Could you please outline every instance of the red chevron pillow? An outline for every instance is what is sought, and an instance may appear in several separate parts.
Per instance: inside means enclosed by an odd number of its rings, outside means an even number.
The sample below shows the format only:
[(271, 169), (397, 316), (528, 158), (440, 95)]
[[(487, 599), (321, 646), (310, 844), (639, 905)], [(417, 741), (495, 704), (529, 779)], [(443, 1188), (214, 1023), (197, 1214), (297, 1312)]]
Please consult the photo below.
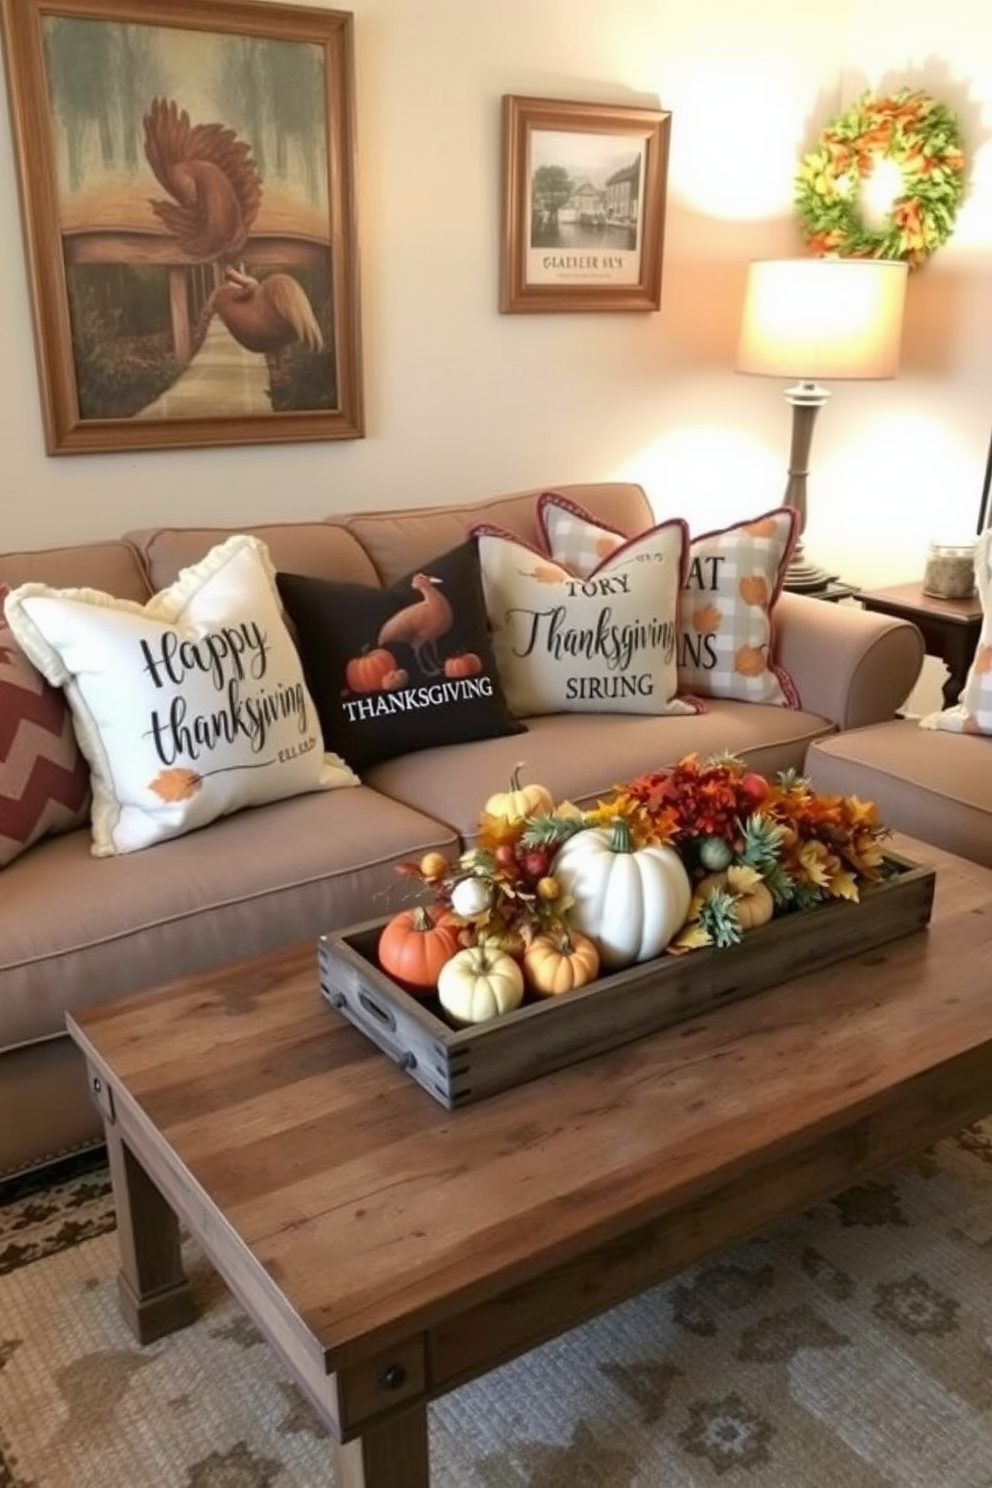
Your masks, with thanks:
[(2, 612), (8, 589), (0, 585), (0, 868), (4, 867), (39, 838), (81, 826), (88, 820), (90, 799), (90, 773), (77, 745), (69, 710), (61, 691), (47, 683), (20, 649)]

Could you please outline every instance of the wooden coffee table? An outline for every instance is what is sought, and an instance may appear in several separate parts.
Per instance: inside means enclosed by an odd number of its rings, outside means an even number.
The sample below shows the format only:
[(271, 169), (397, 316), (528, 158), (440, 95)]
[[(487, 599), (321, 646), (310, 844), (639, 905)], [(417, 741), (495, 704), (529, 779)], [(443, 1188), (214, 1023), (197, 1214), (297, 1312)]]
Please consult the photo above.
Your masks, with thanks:
[(457, 1111), (448, 1113), (321, 1001), (314, 944), (234, 964), (220, 971), (75, 1012), (67, 1022), (88, 1063), (93, 1093), (104, 1114), (119, 1222), (121, 1306), (137, 1338), (146, 1343), (191, 1320), (192, 1306), (181, 1263), (177, 1214), (316, 1407), (334, 1439), (338, 1488), (428, 1488), (428, 1401), (697, 1261), (815, 1203), (992, 1110), (992, 1014), (989, 1001), (992, 873), (899, 837), (898, 851), (938, 867), (935, 912), (927, 930)]

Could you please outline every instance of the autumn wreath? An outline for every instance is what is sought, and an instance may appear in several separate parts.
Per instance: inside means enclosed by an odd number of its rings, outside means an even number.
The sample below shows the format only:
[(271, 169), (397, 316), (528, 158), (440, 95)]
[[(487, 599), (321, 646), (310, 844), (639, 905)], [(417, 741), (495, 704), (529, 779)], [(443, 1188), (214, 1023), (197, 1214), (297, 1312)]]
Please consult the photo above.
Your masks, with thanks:
[[(904, 89), (885, 97), (866, 94), (826, 126), (816, 147), (803, 157), (796, 180), (796, 200), (807, 244), (814, 254), (906, 260), (911, 267), (921, 263), (949, 239), (964, 192), (965, 160), (956, 118), (951, 110), (923, 92)], [(878, 227), (865, 222), (861, 198), (866, 180), (886, 162), (895, 184), (893, 203)]]

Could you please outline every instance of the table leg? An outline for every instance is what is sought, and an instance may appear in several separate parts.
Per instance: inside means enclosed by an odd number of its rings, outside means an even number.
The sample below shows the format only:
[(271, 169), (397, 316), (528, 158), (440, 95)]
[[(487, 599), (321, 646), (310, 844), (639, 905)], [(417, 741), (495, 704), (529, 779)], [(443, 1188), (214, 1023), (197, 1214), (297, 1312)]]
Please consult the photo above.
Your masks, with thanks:
[(117, 1220), (121, 1267), (117, 1282), (121, 1315), (139, 1342), (144, 1345), (191, 1323), (196, 1313), (182, 1262), (179, 1227), (176, 1215), (120, 1136), (118, 1127), (107, 1121), (105, 1131)]
[(336, 1488), (430, 1488), (427, 1405), (418, 1405), (369, 1430), (362, 1436), (345, 1444), (335, 1443)]
[(942, 637), (942, 644), (939, 653), (948, 673), (942, 692), (944, 707), (952, 707), (958, 702), (964, 687), (977, 645), (978, 629), (956, 627), (952, 629), (948, 627)]

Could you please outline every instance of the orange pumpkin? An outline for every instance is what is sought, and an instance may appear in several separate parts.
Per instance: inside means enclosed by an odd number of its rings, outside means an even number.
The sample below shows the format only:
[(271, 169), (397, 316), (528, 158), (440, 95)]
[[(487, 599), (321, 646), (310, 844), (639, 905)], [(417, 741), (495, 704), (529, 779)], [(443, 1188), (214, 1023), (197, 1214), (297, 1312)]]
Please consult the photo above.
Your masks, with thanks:
[(540, 996), (555, 996), (570, 992), (595, 980), (600, 966), (599, 950), (591, 939), (577, 932), (568, 930), (560, 932), (545, 932), (534, 936), (524, 953), (522, 965), (526, 984)]
[(396, 913), (382, 929), (377, 946), (378, 958), (381, 968), (415, 995), (428, 995), (435, 991), (441, 967), (460, 949), (458, 927), (448, 922), (447, 912), (443, 907), (419, 905)]
[(706, 875), (696, 886), (695, 894), (701, 900), (711, 892), (728, 893), (733, 900), (734, 913), (742, 930), (759, 927), (772, 919), (775, 908), (775, 901), (766, 883), (760, 878), (744, 887), (739, 887), (730, 871), (724, 870)]
[(465, 653), (446, 658), (443, 669), (445, 677), (452, 679), (466, 678), (477, 674), (482, 671), (482, 663), (480, 657), (474, 653)]
[(397, 661), (393, 654), (385, 648), (376, 648), (365, 652), (349, 661), (346, 667), (345, 675), (346, 681), (351, 690), (358, 693), (365, 693), (381, 690), (388, 675), (397, 671)]

